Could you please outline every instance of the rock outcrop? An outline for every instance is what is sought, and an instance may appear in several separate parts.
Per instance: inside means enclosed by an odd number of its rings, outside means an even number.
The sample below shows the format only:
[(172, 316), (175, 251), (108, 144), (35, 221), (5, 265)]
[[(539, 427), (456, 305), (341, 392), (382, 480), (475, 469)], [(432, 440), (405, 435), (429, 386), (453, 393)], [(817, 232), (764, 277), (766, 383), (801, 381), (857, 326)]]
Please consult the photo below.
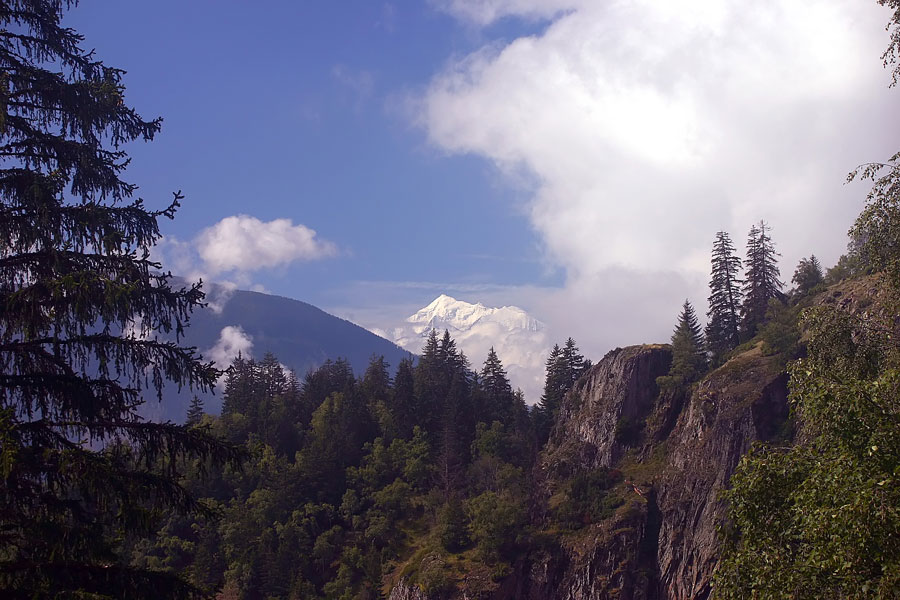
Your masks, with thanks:
[(656, 345), (652, 346), (637, 346), (611, 351), (582, 377), (564, 401), (541, 465), (552, 474), (564, 474), (573, 469), (590, 469), (600, 467), (613, 467), (621, 460), (626, 450), (623, 430), (630, 425), (643, 422), (652, 410), (659, 393), (655, 379), (668, 373), (671, 362), (671, 353), (667, 346)]
[(717, 560), (719, 545), (716, 529), (724, 517), (725, 507), (718, 494), (725, 488), (740, 458), (756, 440), (767, 441), (786, 434), (784, 430), (788, 416), (786, 376), (775, 367), (774, 360), (761, 355), (757, 348), (732, 359), (698, 384), (667, 442), (669, 460), (656, 486), (661, 517), (657, 555), (662, 598), (706, 598), (710, 591), (710, 579)]
[[(746, 350), (687, 390), (671, 387), (660, 390), (656, 379), (668, 372), (672, 354), (666, 345), (633, 346), (611, 351), (581, 379), (563, 401), (555, 428), (536, 468), (535, 504), (545, 509), (535, 511), (534, 525), (539, 531), (546, 522), (551, 499), (568, 478), (602, 469), (613, 470), (620, 478), (615, 492), (621, 500), (611, 516), (573, 531), (543, 531), (556, 545), (532, 550), (513, 566), (513, 571), (491, 593), (472, 595), (461, 589), (453, 598), (579, 600), (617, 598), (624, 600), (676, 600), (707, 597), (720, 548), (716, 530), (726, 511), (719, 494), (725, 487), (741, 456), (757, 441), (789, 436), (786, 377), (774, 359), (762, 355), (758, 347)], [(432, 600), (404, 581), (391, 592), (390, 600)]]
[(428, 596), (417, 586), (404, 579), (399, 582), (391, 591), (388, 600), (429, 600)]

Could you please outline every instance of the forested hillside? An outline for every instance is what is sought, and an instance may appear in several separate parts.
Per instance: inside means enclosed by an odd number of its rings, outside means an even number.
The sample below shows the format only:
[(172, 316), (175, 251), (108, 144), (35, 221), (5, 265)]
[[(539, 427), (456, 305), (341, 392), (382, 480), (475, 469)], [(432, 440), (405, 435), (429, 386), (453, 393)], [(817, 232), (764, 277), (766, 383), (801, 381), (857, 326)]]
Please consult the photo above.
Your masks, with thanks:
[[(480, 370), (474, 371), (449, 336), (432, 333), (417, 365), (402, 360), (393, 379), (383, 357), (374, 357), (363, 375), (357, 379), (346, 361), (329, 362), (300, 381), (286, 374), (273, 354), (260, 361), (237, 359), (226, 377), (222, 417), (203, 415), (195, 404), (188, 422), (246, 447), (250, 457), (241, 469), (217, 469), (196, 461), (185, 484), (192, 492), (223, 512), (221, 521), (171, 516), (153, 542), (137, 544), (131, 553), (138, 566), (186, 573), (195, 584), (213, 591), (223, 585), (225, 598), (312, 597), (333, 598), (382, 597), (392, 580), (413, 573), (428, 591), (453, 587), (443, 568), (420, 566), (416, 560), (431, 552), (450, 553), (490, 582), (504, 575), (517, 555), (531, 543), (529, 522), (532, 469), (539, 445), (538, 428), (520, 393), (511, 389), (499, 357), (491, 351)], [(549, 398), (564, 395), (587, 365), (572, 340), (550, 360)]]

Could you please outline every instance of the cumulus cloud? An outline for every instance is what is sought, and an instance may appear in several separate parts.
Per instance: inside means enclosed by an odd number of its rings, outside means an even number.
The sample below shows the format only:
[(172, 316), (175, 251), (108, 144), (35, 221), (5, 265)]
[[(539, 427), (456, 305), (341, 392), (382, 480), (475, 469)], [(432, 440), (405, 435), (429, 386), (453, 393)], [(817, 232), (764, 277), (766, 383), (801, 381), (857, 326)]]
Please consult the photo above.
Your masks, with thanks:
[[(725, 229), (740, 247), (751, 224), (763, 217), (772, 225), (774, 238), (783, 256), (782, 273), (787, 280), (800, 257), (813, 253), (832, 263), (846, 244), (845, 234), (865, 195), (864, 187), (843, 185), (846, 172), (862, 161), (883, 159), (893, 151), (894, 107), (879, 57), (887, 40), (883, 27), (890, 14), (876, 4), (847, 0), (769, 1), (749, 4), (732, 0), (636, 0), (609, 2), (590, 0), (444, 0), (439, 6), (469, 23), (485, 25), (504, 17), (549, 18), (543, 33), (485, 47), (452, 63), (436, 76), (418, 102), (418, 119), (432, 144), (450, 153), (482, 155), (513, 179), (525, 174), (534, 186), (529, 215), (552, 260), (567, 270), (566, 288), (539, 318), (567, 324), (576, 307), (601, 307), (619, 320), (598, 319), (591, 334), (605, 345), (627, 336), (607, 332), (626, 316), (673, 324), (680, 302), (688, 295), (703, 310), (710, 246), (716, 231)], [(668, 337), (669, 326), (659, 326), (655, 337)]]
[(171, 236), (163, 237), (153, 249), (153, 259), (162, 263), (163, 267), (189, 280), (215, 280), (218, 285), (206, 286), (208, 307), (219, 314), (237, 286), (250, 287), (257, 291), (265, 291), (265, 287), (252, 283), (252, 273), (264, 269), (282, 267), (295, 262), (312, 261), (334, 256), (339, 252), (332, 242), (320, 238), (314, 230), (285, 218), (265, 222), (248, 215), (229, 216), (203, 230), (190, 241), (183, 241)]
[(246, 358), (251, 356), (253, 345), (252, 338), (239, 326), (231, 325), (225, 327), (221, 330), (219, 338), (217, 342), (214, 346), (203, 353), (205, 359), (214, 361), (218, 369), (226, 369), (239, 354)]
[(249, 215), (237, 215), (224, 218), (216, 224), (203, 230), (195, 240), (197, 250), (207, 269), (213, 274), (234, 271), (244, 272), (285, 265), (295, 261), (314, 260), (335, 255), (336, 249), (332, 243), (318, 239), (315, 231), (301, 224), (294, 225), (292, 220), (284, 218), (265, 222)]

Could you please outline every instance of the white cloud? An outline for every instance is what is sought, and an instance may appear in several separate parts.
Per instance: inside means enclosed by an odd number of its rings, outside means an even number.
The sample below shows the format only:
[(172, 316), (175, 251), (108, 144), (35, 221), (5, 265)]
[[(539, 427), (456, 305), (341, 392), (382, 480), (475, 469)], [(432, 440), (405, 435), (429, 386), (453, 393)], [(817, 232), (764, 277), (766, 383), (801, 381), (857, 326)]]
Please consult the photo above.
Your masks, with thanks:
[(567, 10), (577, 7), (577, 0), (432, 0), (433, 4), (438, 8), (465, 21), (481, 26), (488, 25), (503, 17), (514, 16), (536, 19), (545, 19)]
[(235, 271), (244, 272), (285, 265), (294, 261), (313, 260), (335, 255), (336, 249), (332, 243), (318, 239), (315, 231), (301, 224), (294, 225), (292, 220), (284, 218), (265, 222), (249, 215), (237, 215), (224, 218), (216, 224), (203, 230), (195, 239), (197, 250), (206, 268), (213, 274)]
[(214, 346), (203, 353), (205, 359), (211, 360), (216, 363), (217, 368), (222, 369), (229, 367), (231, 363), (239, 354), (246, 358), (250, 358), (253, 345), (252, 338), (239, 326), (226, 326), (221, 330), (219, 338), (217, 342)]
[(223, 282), (221, 283), (205, 283), (203, 288), (206, 294), (204, 300), (208, 308), (216, 314), (222, 314), (225, 306), (234, 294), (237, 289), (237, 285), (231, 282)]
[(576, 331), (571, 315), (587, 318), (579, 309), (603, 310), (587, 327), (593, 346), (613, 345), (630, 336), (617, 329), (624, 322), (657, 338), (667, 337), (681, 302), (688, 295), (703, 313), (710, 248), (715, 232), (725, 228), (740, 247), (752, 222), (767, 219), (782, 258), (782, 276), (788, 280), (799, 258), (814, 253), (831, 264), (843, 250), (846, 232), (866, 193), (863, 186), (843, 186), (845, 173), (862, 161), (884, 159), (895, 146), (895, 107), (879, 57), (887, 42), (884, 25), (890, 14), (878, 5), (850, 0), (770, 0), (750, 4), (733, 0), (622, 0), (614, 2), (591, 0), (446, 0), (440, 6), (467, 22), (485, 25), (508, 16), (554, 19), (541, 35), (518, 38), (505, 45), (490, 45), (452, 64), (434, 78), (419, 102), (418, 118), (432, 144), (448, 152), (483, 156), (512, 178), (525, 171), (535, 183), (529, 214), (552, 260), (567, 269), (566, 289), (536, 314), (553, 326), (557, 321)]
[(285, 266), (294, 262), (317, 260), (337, 255), (338, 249), (332, 242), (320, 239), (315, 231), (301, 224), (294, 225), (291, 219), (283, 218), (265, 222), (249, 215), (237, 215), (224, 218), (214, 225), (204, 229), (190, 241), (183, 241), (170, 236), (163, 237), (152, 250), (153, 259), (162, 263), (163, 268), (192, 281), (202, 279), (207, 283), (214, 279), (218, 285), (206, 286), (208, 307), (220, 314), (224, 305), (238, 286), (251, 288), (256, 291), (266, 291), (262, 285), (253, 283), (251, 275), (255, 271)]

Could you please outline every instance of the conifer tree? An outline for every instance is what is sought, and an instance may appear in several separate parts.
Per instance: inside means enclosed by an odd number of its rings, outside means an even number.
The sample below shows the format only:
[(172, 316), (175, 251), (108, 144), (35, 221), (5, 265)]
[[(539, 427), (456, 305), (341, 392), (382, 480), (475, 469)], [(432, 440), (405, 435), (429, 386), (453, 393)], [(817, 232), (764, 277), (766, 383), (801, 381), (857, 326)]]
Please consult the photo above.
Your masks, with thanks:
[(402, 359), (398, 366), (394, 381), (391, 409), (395, 417), (399, 437), (408, 438), (412, 435), (414, 426), (418, 424), (419, 417), (418, 404), (415, 394), (414, 368), (411, 359)]
[(255, 364), (252, 358), (246, 360), (240, 352), (233, 360), (225, 376), (222, 412), (223, 416), (235, 413), (246, 413), (251, 403), (255, 385), (254, 380)]
[(580, 353), (574, 340), (570, 337), (561, 349), (558, 344), (554, 346), (547, 360), (544, 391), (535, 413), (535, 425), (539, 442), (542, 443), (547, 440), (564, 396), (573, 387), (575, 383), (590, 366), (590, 361), (585, 359)]
[(505, 370), (493, 347), (491, 347), (482, 369), (479, 384), (479, 388), (482, 393), (482, 401), (484, 405), (478, 411), (482, 421), (489, 424), (494, 421), (508, 422), (512, 418), (513, 393)]
[(747, 338), (754, 336), (764, 318), (771, 298), (783, 298), (781, 291), (784, 283), (779, 280), (780, 274), (777, 264), (777, 253), (768, 232), (769, 228), (764, 221), (760, 221), (759, 226), (753, 225), (748, 235), (745, 279), (743, 291), (744, 299), (742, 309), (742, 327)]
[(707, 361), (701, 328), (693, 308), (689, 301), (685, 300), (677, 325), (671, 340), (673, 358), (669, 376), (677, 378), (680, 382), (687, 383), (693, 382), (701, 376), (706, 369)]
[(590, 367), (591, 363), (582, 356), (573, 338), (569, 337), (563, 347), (561, 354), (565, 369), (566, 390), (570, 389), (577, 381)]
[(204, 413), (204, 404), (201, 398), (196, 394), (192, 397), (186, 416), (186, 424), (190, 426), (194, 426), (199, 424)]
[(204, 299), (198, 284), (176, 290), (148, 253), (159, 237), (158, 219), (173, 217), (181, 196), (161, 211), (150, 211), (133, 195), (136, 186), (120, 178), (129, 160), (121, 145), (136, 139), (151, 140), (160, 129), (160, 119), (146, 121), (125, 104), (122, 71), (104, 65), (81, 47), (82, 37), (59, 23), (64, 9), (75, 3), (61, 0), (9, 0), (0, 4), (0, 307), (0, 450), (0, 596), (7, 598), (67, 597), (166, 598), (199, 596), (199, 592), (173, 574), (130, 567), (117, 553), (116, 537), (147, 534), (153, 511), (191, 511), (202, 508), (178, 482), (183, 457), (234, 459), (237, 453), (201, 428), (141, 421), (138, 411), (147, 391), (161, 401), (164, 381), (201, 391), (210, 391), (220, 373), (178, 342), (192, 310)]
[(545, 381), (543, 393), (534, 413), (535, 427), (540, 444), (548, 439), (555, 415), (562, 398), (564, 386), (561, 353), (559, 345), (555, 344), (550, 353), (546, 362)]
[(301, 395), (301, 415), (305, 417), (302, 422), (306, 423), (311, 415), (325, 400), (328, 396), (336, 392), (340, 392), (347, 396), (356, 393), (356, 381), (349, 363), (343, 359), (333, 361), (329, 359), (318, 369), (309, 371), (304, 378)]
[(824, 276), (821, 264), (815, 256), (811, 255), (810, 257), (801, 259), (796, 269), (792, 278), (792, 283), (796, 284), (798, 293), (802, 294), (806, 294), (816, 286), (824, 282)]
[(271, 400), (284, 394), (287, 388), (288, 378), (284, 368), (273, 353), (267, 352), (261, 361), (255, 365), (256, 375), (256, 385), (260, 386), (259, 392), (255, 395), (259, 398), (263, 398)]
[(360, 386), (364, 395), (369, 399), (385, 400), (389, 395), (392, 383), (388, 370), (389, 366), (383, 355), (373, 355), (371, 358), (364, 375)]
[(436, 330), (432, 329), (427, 339), (415, 370), (414, 389), (414, 394), (421, 406), (421, 412), (418, 423), (429, 435), (432, 442), (438, 439), (438, 432), (441, 428), (441, 409), (448, 390), (448, 383), (444, 367), (444, 362)]
[(712, 355), (714, 362), (718, 363), (722, 355), (740, 344), (740, 319), (741, 293), (740, 286), (742, 282), (738, 277), (741, 266), (741, 260), (737, 255), (727, 232), (721, 231), (716, 234), (712, 252), (710, 288), (708, 322), (705, 330), (707, 347)]

